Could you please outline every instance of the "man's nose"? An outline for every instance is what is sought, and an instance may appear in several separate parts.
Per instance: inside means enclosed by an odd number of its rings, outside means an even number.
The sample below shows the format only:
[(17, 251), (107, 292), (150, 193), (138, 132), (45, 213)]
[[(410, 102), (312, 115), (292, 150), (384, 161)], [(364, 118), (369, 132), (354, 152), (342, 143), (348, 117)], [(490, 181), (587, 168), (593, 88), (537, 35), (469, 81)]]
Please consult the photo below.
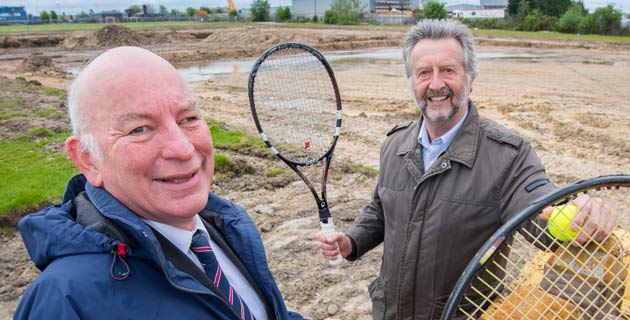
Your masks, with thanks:
[(162, 147), (162, 157), (168, 159), (172, 159), (189, 160), (193, 156), (195, 148), (189, 137), (179, 126), (175, 125), (173, 128), (169, 128), (165, 131), (165, 135), (163, 140), (164, 144)]
[(439, 72), (434, 72), (430, 80), (429, 86), (428, 88), (435, 91), (438, 91), (445, 87), (445, 84)]

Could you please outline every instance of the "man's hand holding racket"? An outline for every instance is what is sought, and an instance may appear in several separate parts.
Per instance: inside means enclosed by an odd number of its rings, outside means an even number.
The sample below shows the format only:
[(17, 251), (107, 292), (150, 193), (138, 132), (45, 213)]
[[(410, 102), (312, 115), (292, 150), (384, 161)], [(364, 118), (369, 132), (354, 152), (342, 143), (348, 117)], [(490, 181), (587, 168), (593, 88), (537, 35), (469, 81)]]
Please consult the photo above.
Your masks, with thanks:
[(319, 242), (320, 253), (327, 259), (333, 261), (337, 259), (338, 255), (340, 255), (345, 258), (352, 253), (352, 246), (351, 241), (348, 236), (341, 232), (335, 232), (329, 235), (325, 235), (323, 232), (319, 232), (316, 236), (316, 238)]

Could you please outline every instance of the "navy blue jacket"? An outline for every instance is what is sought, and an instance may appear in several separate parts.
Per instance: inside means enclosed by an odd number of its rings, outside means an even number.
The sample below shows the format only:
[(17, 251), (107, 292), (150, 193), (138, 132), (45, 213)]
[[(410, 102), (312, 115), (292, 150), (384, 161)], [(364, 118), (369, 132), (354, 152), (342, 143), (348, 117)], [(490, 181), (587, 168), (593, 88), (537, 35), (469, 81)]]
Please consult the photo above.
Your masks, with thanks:
[[(158, 241), (149, 226), (103, 189), (90, 186), (81, 175), (69, 181), (62, 203), (23, 218), (19, 223), (20, 231), (29, 253), (36, 266), (43, 272), (26, 290), (15, 314), (14, 319), (168, 319), (237, 319), (235, 314), (225, 300), (190, 275), (177, 269), (166, 259)], [(270, 307), (274, 319), (302, 319), (301, 315), (287, 310), (280, 292), (268, 267), (262, 242), (256, 227), (244, 209), (213, 194), (209, 194), (207, 209), (217, 213), (222, 219), (223, 234), (228, 244), (236, 253), (263, 293), (263, 298)], [(126, 247), (126, 257), (113, 253), (121, 241), (111, 239), (93, 228), (80, 225), (72, 219), (73, 200), (83, 189), (96, 208), (106, 217), (110, 219), (135, 243), (133, 247)]]

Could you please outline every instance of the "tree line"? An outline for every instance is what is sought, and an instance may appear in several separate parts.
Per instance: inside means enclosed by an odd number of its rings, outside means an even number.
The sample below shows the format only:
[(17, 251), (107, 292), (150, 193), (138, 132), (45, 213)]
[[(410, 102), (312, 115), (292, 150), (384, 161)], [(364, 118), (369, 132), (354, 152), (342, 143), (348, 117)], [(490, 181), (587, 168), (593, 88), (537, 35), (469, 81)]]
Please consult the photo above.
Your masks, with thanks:
[[(586, 9), (582, 1), (566, 0), (508, 0), (507, 17), (503, 19), (468, 19), (464, 20), (469, 26), (486, 29), (505, 29), (523, 31), (554, 31), (566, 33), (620, 35), (630, 35), (630, 28), (621, 26), (623, 14), (611, 4), (597, 9), (593, 13)], [(315, 16), (309, 17), (293, 18), (289, 5), (276, 7), (272, 16), (269, 0), (253, 0), (250, 7), (250, 17), (252, 21), (258, 22), (269, 21), (284, 22), (288, 21), (309, 22), (323, 22), (329, 24), (349, 25), (361, 23), (366, 7), (360, 0), (333, 0), (329, 8), (322, 17)], [(154, 14), (177, 16), (187, 16), (217, 14), (227, 13), (231, 18), (240, 15), (240, 10), (227, 11), (221, 7), (211, 8), (203, 6), (199, 8), (188, 7), (183, 11), (176, 9), (169, 10), (161, 4), (158, 8), (148, 7), (149, 13)], [(413, 16), (417, 18), (444, 19), (450, 18), (443, 2), (432, 0), (424, 4), (423, 8), (414, 10)], [(40, 20), (49, 21), (67, 21), (68, 17), (63, 12), (60, 16), (54, 11), (48, 12), (43, 10), (40, 14)], [(143, 8), (135, 3), (124, 11), (131, 14), (138, 14), (143, 13)], [(81, 12), (76, 18), (86, 18), (94, 14), (93, 9), (88, 12)]]
[[(508, 0), (507, 17), (503, 19), (468, 19), (464, 21), (472, 27), (487, 29), (505, 29), (521, 31), (555, 31), (565, 33), (618, 35), (630, 35), (630, 28), (620, 25), (624, 14), (619, 10), (615, 9), (612, 4), (599, 8), (592, 12), (586, 9), (582, 1), (564, 0)], [(424, 10), (419, 13), (422, 17), (438, 19), (445, 19), (449, 17), (443, 3), (430, 1), (424, 5)]]

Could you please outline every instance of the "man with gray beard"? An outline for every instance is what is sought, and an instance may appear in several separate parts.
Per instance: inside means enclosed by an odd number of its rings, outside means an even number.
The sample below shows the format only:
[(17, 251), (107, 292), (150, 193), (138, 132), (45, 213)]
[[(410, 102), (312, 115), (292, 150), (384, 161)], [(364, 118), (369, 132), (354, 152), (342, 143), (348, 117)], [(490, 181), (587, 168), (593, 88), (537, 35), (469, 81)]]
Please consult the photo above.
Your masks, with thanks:
[[(374, 319), (438, 319), (454, 286), (465, 267), (484, 242), (505, 222), (536, 199), (554, 189), (540, 160), (526, 140), (504, 127), (479, 115), (477, 106), (468, 98), (478, 70), (470, 29), (456, 20), (422, 20), (408, 31), (403, 52), (407, 78), (412, 97), (422, 114), (416, 122), (391, 129), (381, 149), (380, 175), (371, 200), (346, 233), (338, 232), (328, 236), (317, 234), (321, 253), (328, 259), (333, 259), (340, 253), (349, 261), (355, 260), (383, 242), (383, 257), (379, 276), (369, 287)], [(536, 222), (544, 225), (546, 217), (541, 215)], [(539, 229), (530, 224), (531, 233), (537, 234)]]

